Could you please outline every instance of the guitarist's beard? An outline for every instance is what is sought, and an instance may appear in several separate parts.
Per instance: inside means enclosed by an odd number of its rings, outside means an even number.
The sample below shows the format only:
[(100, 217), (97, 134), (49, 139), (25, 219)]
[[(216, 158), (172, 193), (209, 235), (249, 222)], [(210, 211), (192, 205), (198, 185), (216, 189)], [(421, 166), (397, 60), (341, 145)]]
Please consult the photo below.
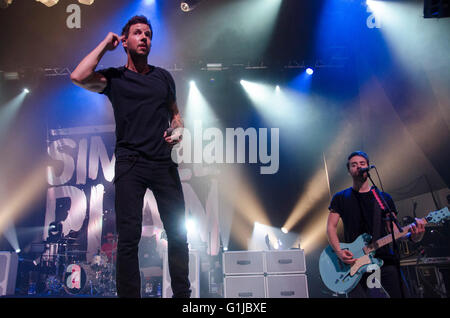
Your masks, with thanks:
[(367, 181), (368, 179), (367, 173), (365, 173), (362, 175), (359, 174), (359, 171), (358, 174), (354, 175), (352, 175), (353, 179), (353, 188), (358, 191), (362, 188)]
[(358, 173), (357, 177), (359, 182), (363, 183), (367, 181), (368, 179), (367, 173), (362, 173), (364, 174), (360, 175)]

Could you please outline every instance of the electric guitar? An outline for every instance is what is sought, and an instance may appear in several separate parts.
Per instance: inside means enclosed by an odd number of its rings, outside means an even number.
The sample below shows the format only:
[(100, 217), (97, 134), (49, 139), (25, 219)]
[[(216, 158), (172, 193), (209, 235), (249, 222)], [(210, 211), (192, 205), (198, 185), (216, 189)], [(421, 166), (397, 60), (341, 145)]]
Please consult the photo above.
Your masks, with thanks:
[[(349, 244), (344, 243), (340, 243), (341, 249), (346, 249), (353, 253), (353, 258), (357, 260), (352, 266), (341, 261), (330, 245), (322, 251), (319, 261), (319, 269), (322, 280), (329, 289), (339, 294), (348, 293), (357, 285), (363, 274), (367, 271), (367, 267), (372, 264), (377, 264), (380, 268), (383, 264), (383, 261), (374, 257), (375, 251), (379, 248), (392, 242), (392, 234), (389, 234), (372, 243), (372, 236), (366, 233), (358, 236), (355, 241)], [(450, 218), (450, 212), (447, 206), (439, 211), (430, 212), (423, 220), (425, 224), (430, 223), (436, 224), (446, 219)], [(401, 238), (407, 234), (412, 224), (402, 227), (402, 232), (395, 232), (395, 239)]]

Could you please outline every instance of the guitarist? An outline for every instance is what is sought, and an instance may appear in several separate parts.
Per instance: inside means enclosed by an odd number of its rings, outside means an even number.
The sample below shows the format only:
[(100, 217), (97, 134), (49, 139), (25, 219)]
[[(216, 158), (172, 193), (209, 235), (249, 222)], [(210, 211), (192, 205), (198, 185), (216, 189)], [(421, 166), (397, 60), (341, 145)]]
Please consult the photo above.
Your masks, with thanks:
[[(366, 172), (360, 174), (360, 169), (369, 167), (369, 157), (365, 152), (355, 151), (348, 156), (347, 169), (353, 180), (353, 186), (335, 194), (332, 199), (329, 207), (330, 211), (327, 222), (327, 234), (329, 242), (339, 258), (345, 263), (351, 265), (356, 261), (349, 250), (341, 250), (337, 230), (338, 223), (341, 218), (344, 226), (344, 238), (346, 243), (352, 243), (360, 234), (369, 233), (375, 240), (390, 233), (390, 223), (382, 213), (371, 190)], [(381, 269), (381, 285), (391, 298), (400, 298), (407, 295), (406, 283), (401, 277), (398, 261), (387, 244), (376, 251), (375, 257), (383, 260), (384, 264)], [(355, 288), (347, 295), (352, 298), (387, 297), (379, 289), (369, 288), (366, 283), (369, 273), (365, 273)], [(415, 242), (421, 241), (425, 232), (425, 226), (420, 220), (416, 219), (417, 225), (412, 225), (410, 239)], [(383, 192), (382, 194), (389, 207), (397, 214), (394, 202), (389, 194)], [(394, 225), (394, 230), (398, 232), (398, 228)]]

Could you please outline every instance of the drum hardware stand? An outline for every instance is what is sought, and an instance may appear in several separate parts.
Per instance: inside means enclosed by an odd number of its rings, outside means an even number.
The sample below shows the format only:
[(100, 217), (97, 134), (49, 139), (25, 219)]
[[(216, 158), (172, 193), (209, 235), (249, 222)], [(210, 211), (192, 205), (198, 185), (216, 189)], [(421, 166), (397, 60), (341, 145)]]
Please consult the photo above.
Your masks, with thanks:
[(439, 289), (442, 287), (443, 283), (440, 278), (437, 272), (436, 275), (437, 284), (438, 289), (430, 284), (423, 276), (421, 280), (421, 276), (423, 275), (419, 275), (419, 269), (418, 271), (419, 264), (421, 259), (426, 257), (426, 250), (421, 245), (419, 254), (416, 261), (415, 271), (417, 284), (417, 287), (420, 298), (424, 298), (425, 290), (424, 285), (425, 285), (441, 297), (443, 298), (447, 298), (448, 297), (445, 292)]

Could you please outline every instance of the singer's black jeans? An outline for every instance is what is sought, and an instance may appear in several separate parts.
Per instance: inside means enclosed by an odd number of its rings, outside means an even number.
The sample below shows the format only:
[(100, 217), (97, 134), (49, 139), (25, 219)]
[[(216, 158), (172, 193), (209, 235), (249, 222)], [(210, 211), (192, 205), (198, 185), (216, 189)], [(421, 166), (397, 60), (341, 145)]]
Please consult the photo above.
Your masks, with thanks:
[(168, 261), (173, 297), (190, 297), (190, 283), (188, 278), (189, 270), (188, 266), (189, 260), (189, 253), (187, 243), (187, 235), (185, 225), (185, 204), (180, 180), (176, 165), (172, 161), (162, 162), (149, 161), (141, 156), (125, 156), (117, 159), (115, 169), (115, 201), (116, 227), (118, 235), (118, 246), (116, 282), (118, 297), (139, 298), (141, 289), (138, 255), (138, 245), (141, 237), (142, 227), (142, 221), (143, 199), (147, 188), (151, 189), (155, 197), (162, 222), (167, 235), (168, 247)]

